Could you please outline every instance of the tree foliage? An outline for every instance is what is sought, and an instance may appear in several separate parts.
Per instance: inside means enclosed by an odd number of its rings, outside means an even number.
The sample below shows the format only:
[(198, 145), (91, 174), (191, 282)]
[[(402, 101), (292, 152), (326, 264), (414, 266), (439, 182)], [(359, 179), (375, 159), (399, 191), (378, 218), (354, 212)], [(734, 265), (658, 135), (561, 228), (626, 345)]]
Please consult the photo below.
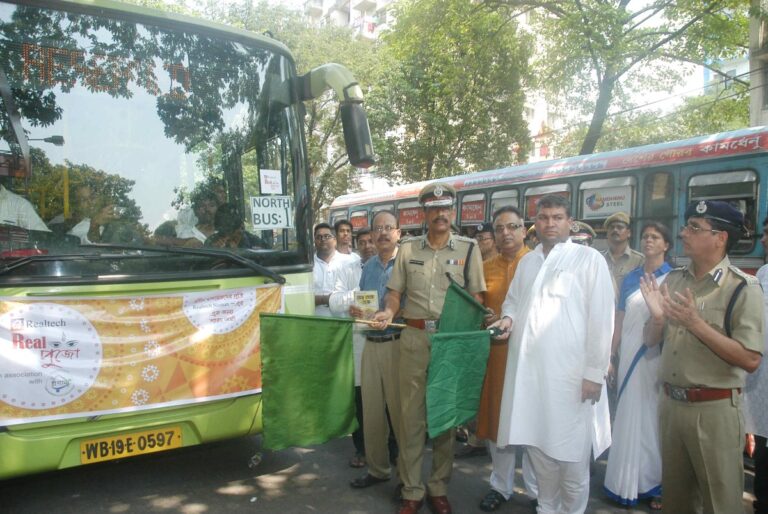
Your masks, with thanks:
[(483, 4), (494, 10), (502, 10), (512, 17), (527, 13), (543, 47), (536, 69), (540, 87), (547, 90), (551, 100), (559, 100), (560, 105), (592, 116), (579, 150), (580, 154), (592, 153), (596, 148), (611, 108), (617, 105), (625, 108), (628, 97), (652, 90), (667, 90), (682, 79), (680, 63), (700, 64), (722, 73), (717, 67), (717, 61), (745, 54), (748, 37), (749, 4), (743, 0), (610, 0), (564, 0), (556, 2), (545, 0), (484, 0)]
[(402, 0), (395, 8), (396, 25), (384, 38), (383, 61), (389, 70), (380, 90), (373, 90), (369, 102), (374, 127), (385, 127), (388, 131), (379, 134), (375, 144), (381, 156), (380, 173), (392, 182), (410, 182), (509, 164), (513, 160), (512, 145), (519, 144), (521, 154), (527, 154), (529, 139), (527, 126), (522, 117), (524, 98), (523, 86), (528, 78), (528, 40), (520, 36), (515, 22), (496, 13), (481, 9), (468, 0)]
[[(730, 88), (702, 95), (686, 98), (681, 105), (672, 111), (664, 113), (658, 110), (631, 112), (618, 116), (609, 117), (603, 128), (602, 135), (595, 149), (600, 152), (683, 139), (743, 128), (749, 124), (749, 95), (746, 87), (739, 85)], [(562, 155), (572, 155), (577, 154), (587, 131), (585, 126), (564, 133), (557, 141), (558, 152)]]

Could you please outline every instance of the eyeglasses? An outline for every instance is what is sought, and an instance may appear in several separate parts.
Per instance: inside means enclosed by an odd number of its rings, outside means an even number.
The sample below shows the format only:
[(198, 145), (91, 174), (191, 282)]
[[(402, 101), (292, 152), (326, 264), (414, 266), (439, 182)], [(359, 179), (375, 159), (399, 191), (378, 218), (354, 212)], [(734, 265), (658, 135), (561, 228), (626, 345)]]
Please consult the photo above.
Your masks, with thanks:
[(314, 238), (319, 241), (325, 241), (329, 240), (334, 239), (335, 236), (331, 234), (316, 234)]
[(491, 236), (475, 236), (475, 238), (478, 242), (482, 242), (486, 240), (493, 239), (493, 237)]
[(392, 230), (397, 230), (397, 227), (389, 225), (379, 225), (372, 228), (373, 232), (377, 232), (379, 233), (384, 232), (388, 233), (394, 231)]
[(697, 234), (703, 231), (708, 232), (716, 233), (723, 232), (722, 230), (708, 229), (694, 225), (688, 223), (681, 228), (681, 231), (688, 231), (692, 234)]
[(500, 234), (504, 233), (506, 231), (512, 232), (523, 227), (523, 224), (510, 223), (503, 225), (496, 225), (494, 228), (495, 233)]

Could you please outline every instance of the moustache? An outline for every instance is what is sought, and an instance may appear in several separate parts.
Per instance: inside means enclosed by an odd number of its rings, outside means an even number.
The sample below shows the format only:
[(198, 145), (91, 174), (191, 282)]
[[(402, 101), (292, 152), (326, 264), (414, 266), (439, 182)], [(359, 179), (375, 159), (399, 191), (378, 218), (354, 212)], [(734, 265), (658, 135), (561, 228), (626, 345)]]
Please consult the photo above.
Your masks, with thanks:
[(438, 221), (442, 221), (448, 223), (449, 221), (446, 217), (440, 216), (436, 218), (432, 221), (434, 222)]

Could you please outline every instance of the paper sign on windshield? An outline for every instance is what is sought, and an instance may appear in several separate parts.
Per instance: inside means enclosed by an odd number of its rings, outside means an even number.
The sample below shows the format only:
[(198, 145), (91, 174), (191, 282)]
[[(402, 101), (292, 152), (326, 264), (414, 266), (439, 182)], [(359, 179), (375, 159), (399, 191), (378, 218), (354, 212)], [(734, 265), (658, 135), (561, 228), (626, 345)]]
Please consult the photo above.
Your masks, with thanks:
[(259, 196), (250, 198), (253, 230), (264, 230), (294, 228), (293, 215), (294, 211), (292, 198), (288, 196)]

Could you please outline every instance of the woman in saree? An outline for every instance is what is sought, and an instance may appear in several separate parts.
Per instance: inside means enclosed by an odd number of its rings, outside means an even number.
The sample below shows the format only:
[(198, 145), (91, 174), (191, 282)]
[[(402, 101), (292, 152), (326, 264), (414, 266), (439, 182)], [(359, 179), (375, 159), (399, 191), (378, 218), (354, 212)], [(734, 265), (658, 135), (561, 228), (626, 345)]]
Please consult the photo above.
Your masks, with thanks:
[(625, 506), (635, 505), (640, 499), (649, 499), (651, 510), (661, 510), (661, 464), (658, 407), (660, 384), (658, 377), (661, 351), (661, 345), (650, 348), (643, 345), (643, 328), (650, 315), (639, 287), (640, 278), (646, 273), (655, 275), (658, 284), (662, 283), (672, 268), (666, 260), (667, 252), (672, 248), (672, 236), (670, 230), (662, 223), (650, 222), (643, 226), (641, 233), (641, 250), (645, 257), (644, 264), (629, 273), (622, 282), (617, 307), (609, 377), (618, 389), (617, 408), (613, 425), (612, 442), (606, 472), (604, 486), (607, 496)]

